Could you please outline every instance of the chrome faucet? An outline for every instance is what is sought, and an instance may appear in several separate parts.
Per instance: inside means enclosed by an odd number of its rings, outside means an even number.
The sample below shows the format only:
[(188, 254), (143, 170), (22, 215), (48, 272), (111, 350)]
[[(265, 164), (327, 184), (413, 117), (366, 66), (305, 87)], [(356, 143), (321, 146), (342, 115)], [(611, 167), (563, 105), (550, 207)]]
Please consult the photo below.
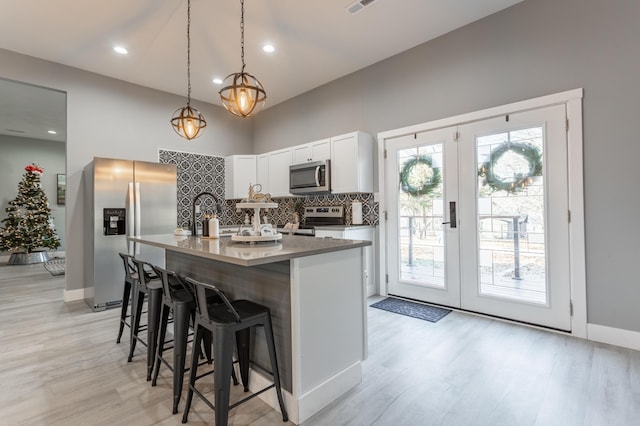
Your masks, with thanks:
[(214, 202), (214, 207), (216, 214), (221, 210), (221, 206), (218, 200), (215, 195), (210, 192), (202, 192), (195, 196), (192, 202), (192, 236), (197, 236), (197, 232), (196, 209), (196, 203), (201, 196), (207, 195), (213, 198)]

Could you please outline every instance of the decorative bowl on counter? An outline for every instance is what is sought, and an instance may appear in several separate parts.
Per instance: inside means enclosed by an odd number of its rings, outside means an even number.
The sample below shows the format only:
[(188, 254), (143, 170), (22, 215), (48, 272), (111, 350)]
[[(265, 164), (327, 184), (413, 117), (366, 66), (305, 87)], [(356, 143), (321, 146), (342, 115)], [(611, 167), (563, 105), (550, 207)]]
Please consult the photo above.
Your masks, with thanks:
[(270, 202), (244, 202), (235, 204), (237, 208), (250, 208), (254, 210), (254, 219), (253, 224), (241, 226), (237, 234), (231, 235), (231, 240), (240, 242), (249, 243), (273, 241), (282, 240), (282, 234), (276, 231), (271, 224), (260, 224), (260, 209), (270, 209), (278, 207), (278, 203)]

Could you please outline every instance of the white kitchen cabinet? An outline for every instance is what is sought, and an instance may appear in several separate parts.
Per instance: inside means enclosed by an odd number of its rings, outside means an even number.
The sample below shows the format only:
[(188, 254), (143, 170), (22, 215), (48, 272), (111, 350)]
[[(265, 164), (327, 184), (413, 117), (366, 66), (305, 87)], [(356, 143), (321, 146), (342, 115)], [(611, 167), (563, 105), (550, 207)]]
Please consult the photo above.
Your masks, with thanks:
[(272, 197), (277, 197), (290, 196), (289, 189), (289, 167), (292, 163), (292, 149), (290, 148), (274, 151), (268, 153), (268, 170), (268, 191)]
[(234, 155), (225, 158), (225, 199), (241, 199), (247, 197), (249, 185), (256, 183), (256, 155)]
[(295, 146), (292, 148), (293, 156), (293, 164), (297, 164), (315, 161), (326, 160), (331, 158), (331, 146), (330, 139), (328, 138), (322, 140), (316, 141), (301, 145)]
[(332, 193), (369, 193), (373, 192), (373, 140), (372, 136), (362, 132), (355, 132), (331, 138), (331, 185)]
[(375, 228), (372, 226), (346, 227), (339, 229), (332, 229), (333, 227), (328, 226), (326, 227), (316, 227), (314, 235), (318, 238), (326, 237), (344, 239), (371, 241), (372, 245), (364, 248), (365, 252), (364, 267), (363, 265), (367, 297), (376, 294), (375, 263)]
[(270, 193), (269, 184), (269, 153), (266, 154), (261, 154), (256, 156), (256, 183), (262, 185), (262, 193)]

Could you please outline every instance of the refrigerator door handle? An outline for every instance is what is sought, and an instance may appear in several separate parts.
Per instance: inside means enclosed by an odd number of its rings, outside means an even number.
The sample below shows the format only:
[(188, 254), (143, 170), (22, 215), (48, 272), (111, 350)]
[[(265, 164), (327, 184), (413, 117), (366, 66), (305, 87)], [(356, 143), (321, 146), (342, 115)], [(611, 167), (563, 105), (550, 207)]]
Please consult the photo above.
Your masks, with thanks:
[[(128, 185), (128, 189), (126, 201), (126, 236), (130, 237), (135, 235), (135, 216), (134, 183), (129, 181)], [(131, 255), (135, 255), (135, 244), (132, 242), (128, 242), (127, 246), (128, 248), (128, 253)]]
[(140, 183), (135, 181), (135, 235), (140, 237), (141, 231), (141, 206)]
[(133, 182), (129, 182), (128, 185), (127, 201), (126, 220), (126, 234), (128, 237), (134, 235), (134, 219), (135, 221), (134, 212), (134, 191)]

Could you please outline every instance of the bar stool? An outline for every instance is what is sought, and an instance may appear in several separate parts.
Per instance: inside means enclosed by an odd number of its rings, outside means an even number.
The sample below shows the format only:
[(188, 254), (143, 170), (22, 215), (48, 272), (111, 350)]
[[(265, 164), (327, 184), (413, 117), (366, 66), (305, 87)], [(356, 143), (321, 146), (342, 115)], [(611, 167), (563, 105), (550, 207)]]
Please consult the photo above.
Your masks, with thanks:
[[(151, 380), (155, 357), (160, 316), (160, 310), (162, 302), (162, 286), (159, 278), (155, 273), (151, 264), (140, 259), (132, 258), (138, 272), (138, 279), (134, 282), (133, 293), (133, 305), (135, 309), (132, 308), (132, 329), (131, 342), (128, 363), (132, 360), (137, 340), (147, 347), (147, 381)], [(145, 294), (148, 299), (147, 330), (147, 337), (146, 342), (139, 337), (140, 325)]]
[[(196, 309), (195, 334), (187, 397), (182, 423), (186, 423), (194, 392), (199, 397), (211, 408), (215, 410), (215, 426), (226, 426), (228, 422), (228, 413), (230, 409), (270, 389), (275, 388), (284, 422), (289, 421), (282, 395), (270, 312), (269, 308), (246, 300), (229, 301), (222, 292), (213, 285), (186, 278), (186, 282), (194, 287), (196, 296)], [(249, 391), (248, 383), (250, 352), (250, 329), (255, 326), (263, 326), (270, 358), (273, 378), (272, 384), (230, 406), (229, 402), (231, 377), (233, 368), (233, 339), (235, 335), (237, 345), (241, 376), (245, 392)], [(213, 334), (213, 341), (215, 365), (214, 372), (214, 385), (215, 405), (210, 402), (202, 393), (195, 388), (195, 383), (198, 378), (197, 372), (200, 343), (204, 330), (210, 330)], [(206, 290), (214, 291), (225, 304), (207, 304)]]
[(121, 310), (119, 331), (117, 338), (117, 343), (120, 343), (123, 332), (125, 326), (131, 328), (131, 323), (126, 321), (128, 317), (129, 319), (131, 315), (127, 315), (128, 306), (132, 290), (134, 283), (137, 279), (137, 272), (135, 267), (132, 262), (133, 257), (124, 253), (119, 253), (123, 263), (125, 275), (123, 293)]
[[(189, 320), (193, 319), (195, 324), (195, 303), (193, 294), (177, 273), (154, 265), (154, 270), (160, 278), (163, 291), (158, 340), (154, 370), (152, 381), (152, 386), (156, 386), (160, 368), (163, 362), (173, 373), (173, 414), (177, 413), (182, 390), (185, 368), (185, 362), (189, 330)], [(169, 348), (165, 348), (165, 339), (170, 312), (173, 312), (174, 324), (173, 353), (173, 365), (169, 364), (163, 357), (164, 350)], [(208, 363), (211, 363), (211, 338), (209, 334), (209, 338), (204, 340)], [(223, 303), (219, 296), (215, 295), (208, 300), (209, 304)], [(236, 385), (238, 380), (234, 378)]]

